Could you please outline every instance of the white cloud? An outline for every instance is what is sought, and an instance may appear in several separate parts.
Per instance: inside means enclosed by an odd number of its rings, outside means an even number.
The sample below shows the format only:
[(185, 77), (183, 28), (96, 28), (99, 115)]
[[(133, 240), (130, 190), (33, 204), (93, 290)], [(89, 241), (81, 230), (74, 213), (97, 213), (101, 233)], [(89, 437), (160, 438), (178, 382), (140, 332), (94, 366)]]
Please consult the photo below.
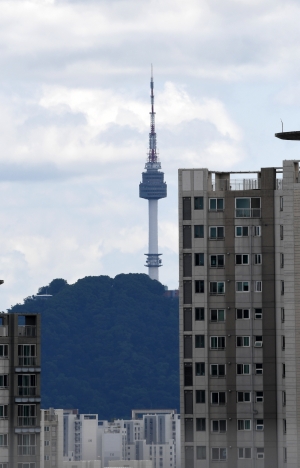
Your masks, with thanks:
[(149, 126), (149, 82), (150, 63), (154, 62), (158, 142), (163, 168), (168, 185), (168, 198), (159, 203), (159, 241), (163, 254), (162, 281), (170, 286), (177, 285), (178, 250), (176, 185), (178, 167), (206, 166), (218, 170), (240, 169), (241, 161), (246, 169), (257, 169), (257, 164), (278, 166), (286, 156), (273, 137), (280, 119), (297, 122), (300, 95), (298, 83), (300, 50), (299, 3), (295, 1), (263, 0), (164, 0), (100, 0), (1, 0), (0, 5), (1, 82), (0, 87), (0, 193), (3, 201), (0, 212), (2, 229), (0, 235), (0, 277), (6, 281), (1, 288), (2, 308), (32, 293), (55, 277), (64, 277), (70, 281), (89, 274), (115, 274), (128, 271), (145, 271), (144, 254), (147, 250), (147, 202), (138, 198), (138, 185), (146, 156)]

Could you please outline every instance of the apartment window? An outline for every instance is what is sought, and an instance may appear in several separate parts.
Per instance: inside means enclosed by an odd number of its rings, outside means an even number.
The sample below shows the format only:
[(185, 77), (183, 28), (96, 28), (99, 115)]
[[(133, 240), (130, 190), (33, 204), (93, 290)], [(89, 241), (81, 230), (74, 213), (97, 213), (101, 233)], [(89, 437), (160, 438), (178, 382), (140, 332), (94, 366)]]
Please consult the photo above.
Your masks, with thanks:
[(225, 433), (227, 430), (227, 421), (225, 420), (212, 420), (211, 423), (211, 430), (212, 432)]
[(205, 335), (195, 335), (195, 348), (205, 348)]
[(237, 336), (236, 339), (236, 346), (239, 347), (249, 347), (250, 345), (250, 337), (248, 336)]
[(36, 393), (36, 375), (34, 374), (27, 374), (23, 375), (18, 375), (18, 395), (21, 396), (34, 396)]
[(45, 426), (44, 429), (45, 432), (49, 432), (50, 431), (50, 427), (49, 426)]
[(255, 218), (259, 218), (261, 215), (261, 202), (260, 198), (249, 198), (243, 197), (245, 198), (236, 198), (235, 201), (235, 205), (236, 209), (235, 212), (235, 216), (238, 218), (248, 218), (250, 217)]
[(250, 368), (251, 370), (250, 364), (237, 364), (237, 375), (250, 375)]
[(281, 195), (280, 200), (280, 211), (283, 211), (283, 198)]
[(196, 403), (199, 404), (204, 404), (206, 400), (205, 395), (205, 390), (196, 390)]
[(260, 237), (261, 235), (261, 226), (254, 226), (253, 229), (253, 233), (255, 237)]
[(225, 265), (225, 256), (223, 255), (211, 255), (210, 258), (210, 266), (213, 268), (223, 268)]
[(241, 319), (250, 319), (250, 310), (248, 309), (236, 309), (236, 319), (240, 320)]
[(192, 246), (191, 226), (192, 225), (184, 225), (183, 228), (183, 249), (190, 249)]
[(0, 463), (0, 468), (8, 468), (8, 463)]
[(282, 253), (280, 253), (280, 267), (283, 268), (284, 268), (284, 254)]
[(184, 280), (183, 283), (183, 303), (186, 304), (191, 304), (192, 302), (192, 281), (190, 280)]
[(285, 350), (285, 337), (286, 336), (282, 335), (282, 350)]
[(236, 226), (235, 231), (236, 238), (237, 237), (248, 237), (249, 235), (249, 227), (247, 226)]
[(218, 461), (217, 460), (221, 461), (225, 461), (227, 458), (227, 449), (225, 448), (212, 448), (212, 460)]
[(183, 277), (191, 277), (192, 275), (192, 254), (190, 253), (183, 253)]
[(286, 419), (283, 419), (283, 433), (286, 434)]
[(191, 220), (191, 198), (189, 197), (183, 197), (182, 204), (183, 220)]
[(252, 457), (252, 449), (250, 448), (238, 448), (238, 459), (251, 459)]
[(0, 447), (4, 447), (8, 446), (8, 434), (0, 434)]
[(263, 364), (261, 363), (256, 363), (255, 366), (255, 371), (256, 375), (262, 375), (263, 373)]
[(247, 281), (240, 281), (236, 282), (236, 292), (249, 292), (250, 290), (249, 286), (249, 282)]
[(18, 349), (19, 365), (22, 366), (32, 365), (36, 365), (36, 345), (24, 344), (22, 345), (18, 345)]
[(264, 423), (263, 419), (257, 419), (256, 422), (256, 430), (259, 431), (263, 431), (264, 429)]
[(204, 266), (204, 253), (195, 253), (194, 259), (195, 261), (195, 266)]
[[(18, 434), (18, 455), (24, 456), (31, 455), (35, 455), (36, 453), (36, 435), (34, 434)], [(50, 443), (48, 442), (50, 441), (45, 441), (45, 445), (47, 445), (46, 442)]]
[(225, 347), (226, 342), (225, 341), (225, 337), (223, 336), (211, 336), (210, 339), (210, 348), (213, 349), (224, 349)]
[(262, 292), (262, 281), (256, 281), (254, 282), (255, 286), (255, 292)]
[(285, 309), (283, 308), (281, 308), (281, 322), (284, 323), (285, 321)]
[(282, 279), (281, 284), (281, 295), (284, 295), (284, 282)]
[(195, 225), (194, 228), (194, 237), (197, 238), (204, 238), (204, 226), (202, 225)]
[(8, 419), (8, 405), (0, 405), (0, 420), (7, 419)]
[(258, 265), (262, 264), (262, 255), (260, 254), (254, 254), (254, 264)]
[(1, 344), (0, 347), (0, 358), (8, 358), (8, 345), (6, 344)]
[(259, 336), (255, 336), (254, 339), (254, 347), (262, 347), (263, 345), (263, 338), (260, 334)]
[(6, 374), (0, 374), (0, 388), (7, 388), (8, 386), (8, 375)]
[(235, 261), (237, 265), (248, 265), (249, 263), (249, 255), (247, 254), (236, 254), (235, 257)]
[(204, 418), (196, 418), (196, 431), (206, 431), (206, 419)]
[(194, 197), (194, 209), (197, 210), (203, 210), (204, 206), (203, 197)]
[(193, 384), (193, 372), (192, 363), (185, 363), (184, 366), (184, 386), (192, 386)]
[(223, 211), (224, 209), (224, 199), (222, 198), (210, 198), (209, 201), (209, 210), (212, 211)]
[(247, 403), (251, 402), (251, 392), (247, 392), (239, 391), (237, 393), (237, 402), (240, 403)]
[(256, 391), (256, 402), (259, 403), (264, 401), (264, 398), (263, 391)]
[(226, 392), (211, 392), (211, 404), (214, 405), (220, 405), (224, 406), (226, 403)]
[(187, 359), (191, 359), (192, 357), (192, 336), (190, 335), (184, 335), (184, 358)]
[(257, 459), (264, 459), (264, 448), (257, 448), (256, 451), (257, 455)]
[(198, 376), (205, 376), (205, 363), (203, 362), (196, 362), (195, 365), (195, 375)]
[(204, 321), (205, 319), (205, 309), (201, 307), (202, 308), (195, 308), (195, 320), (198, 321)]
[(213, 295), (221, 295), (225, 294), (225, 282), (210, 282), (210, 294)]
[(284, 364), (283, 362), (282, 367), (282, 377), (285, 378), (286, 372), (285, 362)]
[(224, 232), (224, 226), (210, 226), (209, 229), (209, 235), (210, 239), (222, 239), (225, 237)]
[[(193, 414), (193, 391), (191, 390), (185, 390), (184, 393), (184, 413), (187, 414)], [(135, 429), (135, 434), (136, 432), (136, 427)]]
[(283, 461), (286, 462), (287, 462), (287, 448), (285, 447), (283, 447)]
[(237, 422), (237, 427), (238, 431), (244, 431), (251, 430), (251, 420), (245, 419), (238, 419)]
[(224, 322), (225, 320), (225, 310), (223, 309), (211, 309), (210, 312), (210, 320), (213, 322)]
[(255, 308), (254, 311), (255, 315), (255, 319), (262, 319), (262, 309), (260, 308)]
[(211, 376), (214, 377), (225, 377), (226, 373), (226, 369), (224, 364), (211, 364)]
[(285, 406), (286, 406), (286, 392), (284, 391), (282, 391), (282, 405)]
[(195, 293), (204, 293), (204, 280), (195, 280)]
[(18, 405), (18, 426), (35, 426), (36, 424), (36, 405)]
[(48, 440), (44, 441), (44, 445), (47, 446), (51, 445), (50, 444), (50, 442), (51, 441)]
[(196, 456), (197, 460), (206, 460), (206, 446), (197, 446), (196, 449)]
[(183, 317), (184, 331), (192, 331), (192, 308), (184, 308), (183, 311)]
[(280, 239), (283, 240), (284, 236), (284, 229), (283, 225), (280, 225)]

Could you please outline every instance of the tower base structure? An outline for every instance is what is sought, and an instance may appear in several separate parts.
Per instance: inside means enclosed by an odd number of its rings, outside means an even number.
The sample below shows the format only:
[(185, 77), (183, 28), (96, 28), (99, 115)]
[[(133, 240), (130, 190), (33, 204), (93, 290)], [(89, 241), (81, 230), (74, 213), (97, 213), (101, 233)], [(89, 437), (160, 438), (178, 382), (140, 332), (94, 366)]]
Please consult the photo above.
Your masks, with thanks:
[(159, 269), (162, 265), (162, 260), (158, 257), (163, 254), (145, 254), (147, 257), (145, 266), (148, 267), (148, 273), (150, 278), (159, 281)]

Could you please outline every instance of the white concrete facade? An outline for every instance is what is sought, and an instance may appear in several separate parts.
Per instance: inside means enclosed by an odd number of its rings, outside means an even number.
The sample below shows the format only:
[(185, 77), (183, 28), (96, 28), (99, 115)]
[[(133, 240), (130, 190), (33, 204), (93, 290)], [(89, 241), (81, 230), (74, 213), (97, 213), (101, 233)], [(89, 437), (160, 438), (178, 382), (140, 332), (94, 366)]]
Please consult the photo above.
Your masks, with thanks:
[(132, 460), (128, 461), (121, 460), (117, 461), (109, 461), (109, 465), (107, 465), (111, 468), (153, 468), (153, 462), (148, 460)]
[(116, 420), (112, 422), (98, 420), (97, 415), (79, 415), (76, 410), (64, 411), (64, 461), (99, 460), (103, 468), (109, 466), (109, 462), (124, 460), (125, 462), (147, 460), (153, 464), (153, 468), (180, 468), (180, 418), (174, 410), (140, 410), (133, 413), (133, 420)]
[(40, 468), (61, 468), (63, 464), (63, 410), (50, 408), (49, 410), (41, 410), (41, 432), (40, 441), (41, 445), (40, 450)]

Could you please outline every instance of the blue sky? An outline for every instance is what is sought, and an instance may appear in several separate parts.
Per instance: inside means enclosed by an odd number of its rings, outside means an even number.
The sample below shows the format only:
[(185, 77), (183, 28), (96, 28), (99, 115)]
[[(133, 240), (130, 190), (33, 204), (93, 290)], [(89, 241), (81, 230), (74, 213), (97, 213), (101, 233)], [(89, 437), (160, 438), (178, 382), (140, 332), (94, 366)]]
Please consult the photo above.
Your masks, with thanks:
[(159, 243), (164, 265), (160, 271), (160, 280), (171, 288), (178, 286), (177, 173), (178, 167), (208, 167), (213, 170), (255, 170), (263, 166), (280, 166), (283, 159), (299, 159), (299, 143), (275, 140), (274, 133), (280, 131), (282, 118), (285, 130), (300, 130), (300, 59), (300, 5), (298, 1), (254, 0), (146, 0), (0, 0), (0, 191), (1, 195), (0, 276), (5, 282), (1, 289), (2, 310), (32, 294), (55, 278), (62, 277), (71, 283), (84, 276), (105, 274), (112, 276), (122, 272), (147, 272), (144, 263), (147, 246), (147, 201), (138, 198), (138, 188), (147, 153), (150, 102), (149, 95), (150, 63), (154, 64), (155, 96), (158, 147), (168, 189), (168, 198), (159, 202)]

